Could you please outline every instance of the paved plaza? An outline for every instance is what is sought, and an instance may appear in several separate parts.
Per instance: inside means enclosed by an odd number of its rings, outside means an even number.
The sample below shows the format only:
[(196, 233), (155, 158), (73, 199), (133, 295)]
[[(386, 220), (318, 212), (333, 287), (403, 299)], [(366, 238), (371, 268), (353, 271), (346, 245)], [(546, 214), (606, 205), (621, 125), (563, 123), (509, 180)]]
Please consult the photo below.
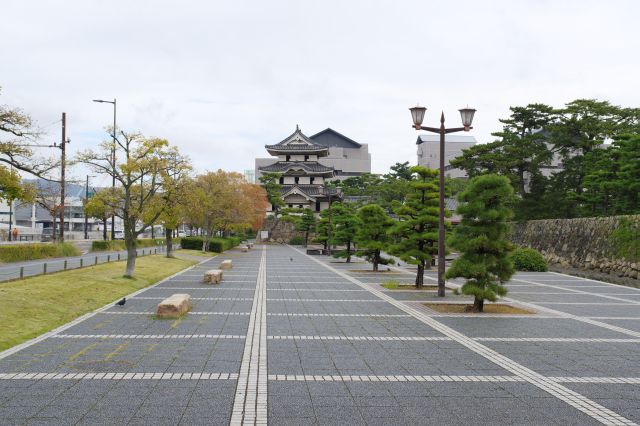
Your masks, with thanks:
[[(518, 273), (509, 284), (509, 299), (535, 311), (534, 315), (440, 314), (425, 307), (422, 302), (436, 298), (432, 293), (384, 290), (379, 284), (388, 279), (410, 283), (414, 276), (397, 270), (373, 274), (365, 263), (345, 264), (324, 256), (308, 256), (301, 251), (287, 246), (257, 246), (247, 254), (231, 250), (133, 295), (123, 307), (109, 306), (42, 337), (37, 342), (3, 353), (0, 360), (0, 424), (203, 424), (350, 424), (523, 424), (548, 425), (632, 424), (640, 422), (640, 290), (552, 273)], [(194, 310), (180, 320), (159, 320), (152, 317), (156, 304), (173, 293), (190, 293)], [(234, 265), (219, 286), (203, 285), (202, 272), (217, 266), (224, 259), (232, 259)]]

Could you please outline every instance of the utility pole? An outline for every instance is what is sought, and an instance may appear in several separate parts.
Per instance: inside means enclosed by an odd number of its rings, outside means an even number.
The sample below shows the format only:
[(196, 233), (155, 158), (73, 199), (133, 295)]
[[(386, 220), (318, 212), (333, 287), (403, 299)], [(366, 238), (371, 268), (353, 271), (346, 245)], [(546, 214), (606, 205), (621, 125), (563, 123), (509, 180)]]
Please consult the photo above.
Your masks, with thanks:
[(60, 212), (60, 241), (64, 243), (64, 231), (65, 209), (65, 178), (66, 156), (66, 145), (67, 141), (66, 134), (66, 114), (64, 111), (62, 114), (62, 135), (60, 148), (61, 150), (61, 189), (60, 193), (61, 197)]
[(86, 178), (85, 199), (84, 223), (84, 240), (88, 239), (88, 216), (86, 212), (86, 203), (88, 202), (89, 198), (89, 175), (87, 175)]

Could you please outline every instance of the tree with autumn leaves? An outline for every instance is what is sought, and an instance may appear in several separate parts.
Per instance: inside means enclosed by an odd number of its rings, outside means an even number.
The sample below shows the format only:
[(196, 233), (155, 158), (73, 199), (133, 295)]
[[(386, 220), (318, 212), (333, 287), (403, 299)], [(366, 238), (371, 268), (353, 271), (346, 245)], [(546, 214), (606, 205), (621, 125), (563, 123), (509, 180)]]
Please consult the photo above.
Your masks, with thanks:
[(183, 218), (193, 226), (202, 230), (203, 242), (202, 250), (207, 252), (211, 237), (219, 233), (226, 234), (235, 231), (243, 231), (250, 228), (254, 230), (260, 229), (265, 216), (267, 205), (267, 195), (262, 187), (246, 182), (241, 174), (219, 170), (215, 172), (210, 172), (194, 177), (186, 186), (186, 199)]

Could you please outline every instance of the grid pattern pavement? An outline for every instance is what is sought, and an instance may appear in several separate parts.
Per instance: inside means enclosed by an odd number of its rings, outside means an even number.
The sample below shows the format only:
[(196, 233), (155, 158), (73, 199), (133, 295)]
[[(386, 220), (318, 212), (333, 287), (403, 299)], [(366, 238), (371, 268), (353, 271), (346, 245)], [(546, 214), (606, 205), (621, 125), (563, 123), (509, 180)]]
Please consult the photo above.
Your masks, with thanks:
[[(111, 306), (0, 359), (0, 423), (19, 424), (376, 424), (455, 424), (485, 422), (500, 424), (632, 424), (640, 420), (640, 290), (553, 273), (519, 273), (509, 284), (509, 300), (536, 310), (534, 315), (500, 315), (440, 314), (421, 305), (435, 294), (385, 290), (379, 284), (390, 278), (405, 284), (413, 281), (412, 273), (400, 270), (370, 274), (370, 265), (360, 263), (345, 264), (322, 256), (309, 256), (289, 246), (264, 246), (246, 253), (231, 252), (207, 261), (133, 296), (123, 308)], [(156, 320), (152, 315), (156, 303), (174, 291), (192, 294), (194, 310), (180, 320)], [(235, 262), (220, 287), (201, 284), (202, 272), (216, 266), (225, 257)], [(435, 281), (432, 271), (426, 278)]]

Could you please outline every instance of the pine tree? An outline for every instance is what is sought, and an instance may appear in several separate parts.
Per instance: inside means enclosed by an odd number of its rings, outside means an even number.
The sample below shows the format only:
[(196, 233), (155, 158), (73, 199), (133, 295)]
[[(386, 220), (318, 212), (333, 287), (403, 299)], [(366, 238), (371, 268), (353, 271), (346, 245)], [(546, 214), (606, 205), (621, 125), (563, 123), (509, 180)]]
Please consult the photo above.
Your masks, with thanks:
[(314, 212), (310, 209), (306, 208), (302, 210), (302, 214), (297, 222), (296, 227), (298, 231), (304, 232), (305, 236), (305, 247), (308, 245), (309, 233), (314, 230), (315, 230), (316, 226), (316, 220)]
[(388, 233), (389, 229), (393, 225), (393, 221), (379, 205), (375, 204), (369, 204), (358, 209), (357, 214), (360, 221), (360, 225), (356, 234), (355, 242), (362, 248), (367, 259), (373, 263), (373, 271), (378, 271), (378, 265), (382, 262), (381, 251), (387, 248), (390, 239)]
[(482, 313), (485, 300), (495, 301), (497, 297), (506, 295), (507, 290), (502, 284), (510, 279), (515, 271), (513, 264), (508, 257), (513, 245), (506, 239), (509, 228), (508, 222), (514, 214), (509, 206), (513, 196), (513, 190), (507, 177), (490, 174), (476, 177), (471, 180), (467, 188), (458, 198), (461, 203), (457, 211), (463, 216), (460, 225), (455, 229), (451, 244), (462, 253), (447, 272), (446, 278), (464, 277), (467, 281), (462, 287), (462, 293), (475, 296), (473, 311)]
[(331, 218), (332, 211), (331, 207), (320, 212), (316, 227), (316, 235), (315, 242), (322, 243), (324, 250), (328, 250), (330, 246), (330, 242), (329, 240), (334, 231), (335, 226)]
[(339, 203), (332, 204), (333, 216), (333, 224), (335, 225), (335, 229), (333, 233), (332, 244), (344, 245), (345, 249), (335, 254), (333, 257), (346, 258), (346, 263), (350, 263), (351, 257), (354, 253), (354, 241), (359, 225), (359, 220), (353, 208), (349, 204)]
[(421, 166), (411, 167), (411, 172), (416, 176), (410, 181), (409, 190), (404, 203), (395, 203), (393, 211), (398, 216), (398, 220), (390, 231), (396, 242), (390, 246), (390, 252), (409, 264), (414, 264), (418, 266), (415, 282), (417, 288), (422, 288), (424, 281), (424, 271), (438, 251), (439, 199), (439, 187), (437, 182), (438, 172)]

